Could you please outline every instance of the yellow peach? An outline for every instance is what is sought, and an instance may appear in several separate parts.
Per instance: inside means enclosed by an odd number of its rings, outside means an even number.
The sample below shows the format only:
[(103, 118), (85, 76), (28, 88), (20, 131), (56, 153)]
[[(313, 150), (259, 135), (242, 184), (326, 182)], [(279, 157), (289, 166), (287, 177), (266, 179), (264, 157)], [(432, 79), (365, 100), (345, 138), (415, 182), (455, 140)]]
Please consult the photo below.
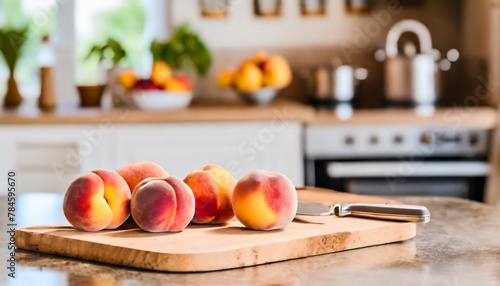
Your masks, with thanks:
[(280, 56), (273, 56), (269, 58), (269, 59), (262, 63), (263, 73), (263, 85), (276, 88), (281, 88), (285, 87), (291, 83), (292, 77), (292, 72), (290, 67), (287, 61), (284, 57)]
[(232, 69), (228, 69), (221, 71), (218, 75), (217, 80), (217, 84), (221, 87), (231, 87), (233, 84), (233, 80), (235, 75), (235, 71)]
[(124, 179), (120, 175), (115, 172), (106, 170), (95, 170), (95, 171), (82, 174), (71, 183), (65, 195), (63, 203), (63, 212), (70, 223), (77, 229), (88, 231), (97, 231), (103, 229), (113, 229), (118, 227), (126, 221), (130, 214), (129, 202), (131, 197), (131, 191)]
[(255, 64), (259, 66), (262, 62), (266, 61), (266, 60), (268, 57), (268, 53), (265, 51), (259, 51), (253, 56), (252, 60)]
[(234, 85), (239, 91), (244, 93), (249, 92), (255, 91), (261, 88), (262, 84), (262, 80), (263, 76), (261, 71), (256, 64), (252, 63), (254, 62), (247, 61), (239, 68), (234, 77)]
[(123, 88), (127, 89), (131, 89), (136, 83), (139, 79), (139, 77), (132, 71), (126, 71), (122, 73), (121, 73), (118, 78), (118, 82), (122, 85)]
[(233, 210), (237, 219), (244, 225), (249, 228), (259, 230), (271, 230), (284, 228), (294, 219), (297, 209), (298, 201), (296, 191), (292, 182), (285, 176), (281, 174), (258, 170), (249, 173), (240, 179), (236, 185), (233, 193), (232, 202)]
[(170, 67), (166, 62), (162, 61), (155, 61), (153, 65), (151, 75), (151, 79), (156, 85), (161, 86), (163, 87), (172, 76), (172, 71)]
[(191, 90), (191, 86), (189, 81), (187, 78), (175, 77), (171, 77), (171, 78), (167, 80), (164, 86), (164, 89), (168, 91), (177, 92), (185, 92)]

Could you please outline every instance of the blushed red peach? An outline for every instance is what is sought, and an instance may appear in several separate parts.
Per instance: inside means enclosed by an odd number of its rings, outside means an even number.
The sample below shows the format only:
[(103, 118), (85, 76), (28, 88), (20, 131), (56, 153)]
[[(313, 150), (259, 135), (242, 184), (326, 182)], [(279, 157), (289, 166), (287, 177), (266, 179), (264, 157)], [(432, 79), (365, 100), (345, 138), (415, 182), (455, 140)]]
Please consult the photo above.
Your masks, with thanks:
[(123, 177), (127, 183), (132, 193), (133, 193), (136, 186), (142, 181), (147, 178), (158, 177), (169, 177), (168, 173), (159, 165), (153, 162), (134, 161), (135, 162), (123, 166), (116, 171)]
[(94, 171), (82, 174), (71, 183), (65, 195), (63, 203), (63, 212), (70, 223), (77, 229), (88, 231), (96, 231), (104, 229), (114, 229), (118, 227), (126, 221), (130, 214), (130, 208), (129, 204), (131, 196), (130, 190), (124, 179), (117, 173), (113, 171), (103, 170), (94, 170)]
[(187, 175), (184, 181), (192, 190), (196, 201), (196, 209), (192, 223), (205, 224), (218, 224), (227, 222), (234, 218), (231, 201), (233, 190), (236, 184), (236, 180), (228, 171), (221, 167), (216, 165), (205, 165), (193, 171)]
[(172, 176), (164, 178), (151, 178), (143, 180), (136, 188), (131, 199), (131, 213), (133, 218), (140, 228), (146, 231), (153, 232), (178, 232), (185, 228), (193, 218), (195, 209), (195, 200), (192, 192), (188, 185), (178, 178)]
[(235, 187), (233, 194), (232, 201), (233, 210), (238, 220), (244, 225), (249, 228), (259, 230), (271, 230), (284, 228), (292, 221), (296, 214), (298, 202), (296, 190), (292, 182), (285, 176), (281, 174), (258, 170), (249, 173), (240, 179)]

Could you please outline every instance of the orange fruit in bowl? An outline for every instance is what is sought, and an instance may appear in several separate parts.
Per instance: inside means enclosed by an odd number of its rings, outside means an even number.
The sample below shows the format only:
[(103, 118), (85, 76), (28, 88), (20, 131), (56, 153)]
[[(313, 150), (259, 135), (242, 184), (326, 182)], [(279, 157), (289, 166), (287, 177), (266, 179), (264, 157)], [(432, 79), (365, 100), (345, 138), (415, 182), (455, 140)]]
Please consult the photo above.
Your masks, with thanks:
[(151, 79), (156, 85), (161, 86), (165, 86), (168, 81), (172, 76), (172, 71), (170, 67), (166, 62), (162, 61), (155, 61), (153, 65), (151, 75)]
[(263, 73), (263, 84), (270, 87), (277, 88), (283, 88), (289, 85), (292, 80), (292, 71), (288, 62), (284, 57), (277, 55), (271, 57), (262, 63)]
[(177, 92), (183, 92), (190, 91), (191, 89), (191, 85), (189, 79), (185, 77), (178, 76), (174, 76), (167, 80), (167, 81), (164, 86), (164, 89), (168, 91)]
[(246, 61), (248, 62), (243, 63), (236, 73), (234, 77), (234, 83), (236, 87), (239, 91), (244, 93), (256, 91), (262, 87), (262, 80), (263, 76), (262, 72), (257, 65), (250, 61)]
[(217, 77), (217, 84), (221, 87), (231, 87), (233, 84), (233, 80), (236, 72), (232, 69), (227, 69), (220, 72)]
[(136, 83), (139, 79), (139, 77), (132, 71), (125, 71), (119, 75), (118, 80), (118, 81), (123, 88), (127, 89), (127, 90), (132, 88)]
[(259, 51), (253, 56), (252, 61), (253, 62), (257, 65), (259, 66), (262, 63), (267, 60), (268, 56), (268, 53), (264, 51)]

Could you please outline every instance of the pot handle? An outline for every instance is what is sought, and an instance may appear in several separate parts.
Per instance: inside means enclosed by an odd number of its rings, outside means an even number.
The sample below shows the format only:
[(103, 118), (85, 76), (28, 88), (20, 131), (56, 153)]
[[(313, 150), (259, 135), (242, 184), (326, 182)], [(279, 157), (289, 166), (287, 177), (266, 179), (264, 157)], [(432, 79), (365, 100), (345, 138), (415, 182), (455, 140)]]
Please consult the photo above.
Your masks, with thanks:
[(401, 35), (406, 32), (412, 32), (417, 35), (420, 43), (420, 53), (428, 54), (432, 54), (432, 40), (430, 32), (424, 24), (418, 21), (410, 19), (406, 19), (408, 20), (403, 20), (397, 23), (389, 30), (386, 41), (386, 51), (387, 57), (392, 58), (397, 57), (398, 53), (398, 46), (397, 44)]

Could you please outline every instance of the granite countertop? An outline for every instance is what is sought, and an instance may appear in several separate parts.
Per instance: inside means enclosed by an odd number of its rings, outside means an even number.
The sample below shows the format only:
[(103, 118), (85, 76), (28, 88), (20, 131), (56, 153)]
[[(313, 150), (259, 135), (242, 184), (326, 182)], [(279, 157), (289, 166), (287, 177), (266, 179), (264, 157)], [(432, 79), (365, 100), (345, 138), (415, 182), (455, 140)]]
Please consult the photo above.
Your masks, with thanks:
[[(7, 277), (6, 267), (0, 267), (2, 274), (0, 284), (17, 285), (143, 285), (178, 284), (201, 285), (238, 285), (242, 284), (261, 285), (267, 284), (280, 285), (332, 285), (336, 284), (349, 285), (500, 285), (500, 210), (488, 205), (461, 199), (430, 197), (397, 197), (396, 199), (405, 203), (426, 205), (433, 215), (430, 223), (418, 225), (416, 237), (408, 241), (294, 260), (238, 269), (196, 274), (161, 273), (89, 262), (20, 250), (16, 250), (16, 279)], [(62, 214), (60, 207), (63, 196), (55, 194), (19, 195), (16, 217), (20, 226), (62, 223)], [(7, 248), (8, 237), (6, 228), (7, 216), (2, 214), (0, 221), (3, 228), (1, 236), (3, 262), (8, 255)], [(7, 214), (7, 204), (6, 197), (0, 197), (0, 213)]]

